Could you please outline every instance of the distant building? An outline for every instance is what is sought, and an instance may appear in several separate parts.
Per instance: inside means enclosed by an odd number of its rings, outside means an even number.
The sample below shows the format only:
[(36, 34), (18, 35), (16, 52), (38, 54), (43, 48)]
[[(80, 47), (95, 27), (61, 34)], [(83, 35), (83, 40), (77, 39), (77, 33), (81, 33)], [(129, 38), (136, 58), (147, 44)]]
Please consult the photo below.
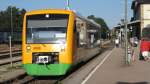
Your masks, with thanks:
[[(128, 22), (128, 27), (129, 31), (132, 31), (132, 37), (136, 37), (135, 36), (139, 38), (140, 40), (141, 36), (141, 32), (144, 27), (150, 26), (150, 0), (133, 0), (132, 3), (131, 8), (133, 11), (133, 16), (131, 18), (130, 22)], [(122, 28), (123, 29), (124, 28), (124, 24), (119, 24), (121, 25), (117, 25), (117, 26), (113, 28), (117, 29), (117, 30)]]
[(134, 0), (132, 3), (131, 9), (133, 10), (133, 16), (131, 20), (131, 21), (140, 20), (140, 27), (141, 31), (144, 27), (150, 26), (150, 0)]

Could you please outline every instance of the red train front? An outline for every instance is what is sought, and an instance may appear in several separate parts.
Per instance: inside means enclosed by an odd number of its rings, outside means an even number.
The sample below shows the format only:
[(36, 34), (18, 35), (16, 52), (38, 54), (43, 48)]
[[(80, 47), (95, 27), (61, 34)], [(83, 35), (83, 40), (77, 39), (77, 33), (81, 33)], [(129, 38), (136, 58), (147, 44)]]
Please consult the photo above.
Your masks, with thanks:
[(141, 43), (140, 48), (140, 58), (138, 59), (142, 60), (146, 60), (150, 59), (149, 53), (150, 51), (150, 27), (145, 27), (147, 28), (143, 28), (142, 33)]

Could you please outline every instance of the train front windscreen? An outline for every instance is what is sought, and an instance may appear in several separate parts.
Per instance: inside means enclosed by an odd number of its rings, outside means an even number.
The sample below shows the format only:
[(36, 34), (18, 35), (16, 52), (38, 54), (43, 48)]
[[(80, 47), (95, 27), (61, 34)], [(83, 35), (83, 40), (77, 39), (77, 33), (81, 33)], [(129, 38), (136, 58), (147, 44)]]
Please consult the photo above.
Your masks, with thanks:
[(26, 36), (27, 34), (26, 39), (27, 42), (25, 43), (31, 44), (29, 43), (34, 44), (41, 44), (39, 43), (47, 44), (51, 44), (49, 43), (55, 44), (59, 43), (63, 44), (66, 43), (67, 27), (68, 23), (69, 15), (65, 14), (41, 14), (37, 15), (31, 15), (27, 16), (27, 23)]

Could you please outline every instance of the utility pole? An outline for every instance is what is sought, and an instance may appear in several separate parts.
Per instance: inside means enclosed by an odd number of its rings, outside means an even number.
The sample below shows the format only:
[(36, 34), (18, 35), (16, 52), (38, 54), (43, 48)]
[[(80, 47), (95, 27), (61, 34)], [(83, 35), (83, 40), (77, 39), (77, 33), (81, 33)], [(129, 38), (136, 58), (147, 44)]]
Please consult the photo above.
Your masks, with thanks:
[(11, 36), (13, 36), (13, 18), (12, 9), (12, 5), (11, 7)]
[(128, 36), (127, 29), (128, 31), (127, 24), (127, 12), (128, 14), (127, 9), (127, 0), (125, 0), (125, 62), (127, 65), (128, 61), (127, 63), (128, 55)]
[(11, 29), (9, 38), (9, 42), (10, 52), (10, 56), (11, 62), (10, 63), (11, 67), (13, 67), (12, 58), (12, 41), (13, 29), (13, 20), (12, 9), (12, 5), (11, 7), (11, 12), (10, 10), (11, 14), (11, 23), (10, 21), (11, 25)]
[(70, 2), (71, 1), (67, 0), (67, 9), (70, 10)]

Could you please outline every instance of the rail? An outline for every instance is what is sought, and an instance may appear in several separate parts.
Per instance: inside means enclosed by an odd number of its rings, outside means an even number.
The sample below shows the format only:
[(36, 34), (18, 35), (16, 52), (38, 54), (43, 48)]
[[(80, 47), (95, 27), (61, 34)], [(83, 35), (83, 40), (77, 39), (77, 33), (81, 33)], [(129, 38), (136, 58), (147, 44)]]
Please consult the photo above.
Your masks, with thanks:
[[(7, 50), (2, 50), (1, 52), (0, 50), (0, 54), (5, 53), (9, 53), (11, 51)], [(20, 49), (13, 49), (13, 52), (20, 51), (22, 50)]]
[(13, 58), (12, 59), (8, 57), (10, 57), (9, 51), (5, 50), (7, 51), (1, 51), (0, 54), (0, 65), (2, 65), (10, 63), (12, 60), (12, 62), (16, 62), (21, 61), (21, 50), (20, 49), (18, 50), (13, 50), (12, 54)]

